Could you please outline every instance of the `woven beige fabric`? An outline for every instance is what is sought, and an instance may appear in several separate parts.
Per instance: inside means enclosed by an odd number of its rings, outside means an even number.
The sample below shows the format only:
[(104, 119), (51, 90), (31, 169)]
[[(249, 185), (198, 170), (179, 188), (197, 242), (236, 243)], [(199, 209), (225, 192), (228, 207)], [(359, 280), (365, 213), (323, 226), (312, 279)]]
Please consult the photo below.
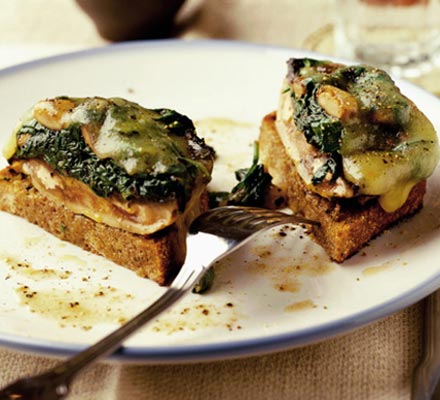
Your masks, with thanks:
[[(89, 369), (74, 382), (69, 400), (94, 400), (113, 400), (118, 398), (114, 395), (119, 381), (120, 367), (116, 365), (106, 364), (97, 364)], [(44, 357), (30, 354), (25, 354), (5, 349), (0, 349), (0, 386), (3, 386), (19, 378), (43, 372), (59, 363), (61, 359)]]
[(317, 344), (272, 355), (245, 359), (203, 364), (147, 367), (143, 366), (129, 366), (122, 368), (118, 390), (118, 399), (149, 399), (154, 398), (187, 400), (206, 399), (215, 400), (236, 399), (245, 400), (276, 399), (280, 400), (305, 399), (371, 399), (380, 400), (409, 399), (412, 370), (420, 358), (420, 343), (422, 320), (422, 304), (418, 304), (383, 320), (346, 335)]
[[(312, 345), (275, 354), (225, 361), (175, 365), (132, 365), (107, 363), (94, 366), (79, 376), (72, 388), (71, 400), (148, 400), (152, 399), (171, 400), (237, 400), (264, 400), (268, 399), (287, 400), (297, 399), (318, 400), (326, 399), (391, 400), (410, 399), (411, 379), (413, 369), (420, 360), (422, 327), (423, 303), (419, 303), (394, 315), (345, 335)], [(55, 364), (57, 360), (31, 355), (22, 355), (6, 350), (0, 350), (1, 371), (0, 378), (1, 385), (23, 375), (42, 371)]]

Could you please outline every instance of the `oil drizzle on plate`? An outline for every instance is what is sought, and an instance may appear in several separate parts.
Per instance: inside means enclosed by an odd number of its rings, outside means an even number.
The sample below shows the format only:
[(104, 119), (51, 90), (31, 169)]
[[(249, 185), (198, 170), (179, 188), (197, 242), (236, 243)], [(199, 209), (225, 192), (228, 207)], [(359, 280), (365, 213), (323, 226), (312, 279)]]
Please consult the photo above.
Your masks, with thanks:
[[(29, 261), (19, 259), (10, 255), (3, 255), (2, 259), (9, 267), (8, 279), (14, 280), (16, 284), (14, 289), (19, 299), (19, 304), (27, 308), (30, 312), (39, 316), (57, 321), (59, 328), (69, 327), (88, 331), (98, 324), (107, 324), (120, 325), (134, 316), (135, 311), (140, 311), (139, 300), (135, 296), (120, 289), (109, 285), (97, 284), (95, 277), (85, 276), (82, 268), (87, 263), (79, 257), (67, 255), (58, 257), (57, 261), (68, 262), (74, 272), (69, 269), (39, 268), (33, 267)], [(243, 329), (238, 322), (240, 316), (232, 302), (226, 302), (222, 305), (212, 304), (203, 297), (196, 295), (201, 299), (191, 306), (182, 306), (164, 314), (150, 325), (147, 329), (159, 333), (172, 334), (184, 331), (194, 331), (205, 328), (220, 327), (230, 330)], [(82, 277), (78, 283), (73, 280)], [(101, 281), (105, 281), (110, 277), (106, 276)], [(61, 283), (66, 280), (67, 286)], [(78, 269), (74, 266), (78, 262)]]
[(235, 305), (231, 302), (227, 302), (221, 305), (210, 304), (202, 300), (190, 307), (186, 306), (178, 309), (174, 312), (169, 312), (161, 316), (150, 328), (155, 332), (163, 332), (169, 334), (175, 333), (181, 331), (195, 331), (203, 328), (214, 327), (223, 327), (230, 331), (243, 329), (238, 322), (240, 318), (240, 314), (235, 309)]
[(285, 311), (288, 312), (294, 312), (306, 310), (315, 308), (317, 307), (314, 302), (310, 299), (305, 300), (292, 303), (285, 307)]
[(403, 267), (409, 264), (406, 262), (400, 262), (400, 258), (395, 260), (389, 260), (383, 263), (383, 264), (367, 267), (362, 270), (362, 274), (365, 276), (369, 276), (377, 274), (388, 270), (394, 267), (403, 266)]
[(124, 309), (130, 309), (124, 304), (132, 299), (132, 295), (120, 293), (111, 287), (100, 287), (94, 292), (82, 289), (74, 290), (65, 290), (56, 288), (41, 290), (37, 290), (28, 285), (21, 285), (16, 290), (22, 304), (28, 307), (32, 313), (37, 313), (45, 317), (53, 318), (58, 320), (61, 327), (69, 326), (74, 327), (78, 327), (84, 330), (90, 330), (95, 324), (104, 322), (122, 324), (130, 317)]
[(304, 231), (294, 226), (288, 225), (275, 230), (272, 235), (272, 239), (267, 245), (256, 245), (254, 251), (256, 258), (247, 264), (247, 270), (269, 278), (276, 289), (282, 292), (287, 292), (296, 293), (301, 291), (301, 279), (306, 276), (317, 277), (325, 275), (333, 271), (336, 267), (328, 258), (323, 251), (308, 238), (306, 238)]

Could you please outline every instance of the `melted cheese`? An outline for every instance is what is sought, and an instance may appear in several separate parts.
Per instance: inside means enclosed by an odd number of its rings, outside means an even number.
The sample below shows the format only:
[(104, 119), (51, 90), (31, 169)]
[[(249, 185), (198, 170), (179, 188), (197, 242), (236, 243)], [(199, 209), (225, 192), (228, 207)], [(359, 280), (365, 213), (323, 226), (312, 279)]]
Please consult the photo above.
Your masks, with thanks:
[(412, 188), (418, 183), (415, 179), (407, 182), (403, 182), (396, 184), (388, 191), (379, 197), (379, 203), (384, 211), (389, 212), (393, 212), (401, 207), (406, 201)]
[[(294, 163), (298, 173), (303, 180), (309, 190), (313, 191), (326, 198), (349, 198), (359, 195), (378, 196), (381, 207), (388, 212), (394, 212), (404, 204), (410, 192), (414, 185), (430, 176), (434, 170), (440, 157), (437, 134), (432, 124), (412, 102), (408, 100), (408, 114), (402, 128), (405, 132), (406, 137), (401, 146), (390, 150), (360, 150), (341, 154), (342, 158), (343, 176), (338, 177), (333, 183), (325, 179), (321, 183), (313, 184), (312, 179), (321, 166), (328, 160), (328, 156), (307, 142), (304, 134), (296, 129), (294, 118), (295, 110), (290, 91), (284, 91), (280, 96), (280, 100), (277, 112), (276, 127), (287, 153)], [(294, 85), (286, 78), (282, 87), (288, 87)], [(349, 140), (358, 140), (355, 136)]]

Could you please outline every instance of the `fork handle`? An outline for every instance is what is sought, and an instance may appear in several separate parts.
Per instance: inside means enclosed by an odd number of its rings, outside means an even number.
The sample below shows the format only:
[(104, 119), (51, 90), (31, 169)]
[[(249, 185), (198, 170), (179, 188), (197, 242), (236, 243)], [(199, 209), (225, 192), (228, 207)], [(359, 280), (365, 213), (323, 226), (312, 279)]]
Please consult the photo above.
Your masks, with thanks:
[[(61, 399), (68, 395), (70, 382), (77, 374), (95, 361), (114, 352), (121, 344), (127, 338), (137, 330), (172, 305), (191, 289), (201, 276), (207, 271), (202, 266), (198, 271), (192, 270), (182, 270), (171, 286), (152, 304), (122, 326), (90, 347), (80, 352), (74, 356), (42, 374), (17, 380), (0, 391), (0, 400), (19, 399), (34, 400)], [(26, 395), (17, 397), (24, 390)], [(58, 394), (54, 398), (54, 393)]]
[[(127, 338), (141, 327), (156, 317), (182, 297), (190, 288), (189, 287), (184, 290), (171, 286), (153, 303), (153, 304), (106, 337), (87, 349), (79, 353), (70, 359), (58, 366), (56, 370), (63, 374), (68, 374), (72, 376), (97, 359), (113, 353), (121, 344)], [(192, 275), (196, 272), (192, 271), (185, 278), (185, 283), (192, 279)]]

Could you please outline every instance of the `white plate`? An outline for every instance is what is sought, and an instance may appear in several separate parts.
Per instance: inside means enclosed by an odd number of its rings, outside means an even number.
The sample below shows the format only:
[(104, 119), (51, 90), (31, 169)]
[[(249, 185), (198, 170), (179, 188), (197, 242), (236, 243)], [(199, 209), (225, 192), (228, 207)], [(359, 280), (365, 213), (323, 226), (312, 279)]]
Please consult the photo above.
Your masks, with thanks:
[[(215, 284), (210, 293), (202, 296), (190, 294), (160, 318), (132, 337), (114, 357), (123, 361), (160, 362), (181, 362), (253, 355), (304, 345), (344, 333), (397, 311), (419, 300), (440, 286), (439, 173), (437, 169), (430, 181), (424, 209), (412, 219), (387, 231), (357, 255), (341, 265), (331, 263), (322, 250), (305, 236), (301, 229), (289, 230), (285, 237), (276, 229), (218, 266)], [(275, 108), (288, 57), (321, 56), (303, 51), (237, 43), (205, 41), (198, 42), (158, 41), (116, 45), (42, 60), (6, 69), (0, 72), (1, 112), (2, 127), (0, 140), (3, 144), (22, 113), (40, 98), (62, 95), (77, 96), (120, 96), (136, 101), (147, 107), (170, 107), (188, 115), (195, 121), (208, 142), (216, 146), (219, 156), (212, 189), (229, 188), (234, 183), (233, 170), (251, 164), (252, 142), (258, 137), (258, 125), (263, 116)], [(95, 341), (156, 298), (163, 289), (112, 263), (58, 240), (19, 218), (0, 212), (0, 345), (49, 354), (72, 353)], [(438, 128), (440, 124), (440, 100), (410, 84), (399, 81), (399, 86), (428, 116)]]

